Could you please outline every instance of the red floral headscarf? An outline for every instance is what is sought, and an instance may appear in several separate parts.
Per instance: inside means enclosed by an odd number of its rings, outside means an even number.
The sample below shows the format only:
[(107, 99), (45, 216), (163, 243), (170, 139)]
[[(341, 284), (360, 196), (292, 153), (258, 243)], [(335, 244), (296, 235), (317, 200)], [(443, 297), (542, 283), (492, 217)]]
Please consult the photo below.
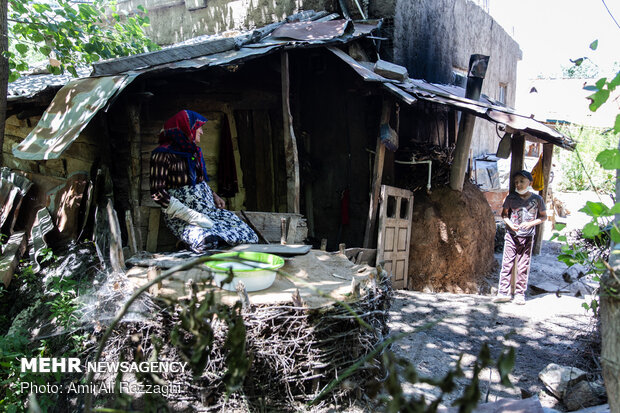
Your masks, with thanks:
[(201, 148), (195, 143), (196, 135), (196, 131), (207, 122), (207, 119), (198, 113), (188, 110), (182, 110), (169, 119), (164, 123), (164, 127), (159, 137), (159, 145), (154, 151), (172, 153), (186, 158), (188, 162), (189, 173), (192, 185), (196, 185), (196, 170), (197, 166), (203, 171), (203, 175), (206, 181), (209, 181)]

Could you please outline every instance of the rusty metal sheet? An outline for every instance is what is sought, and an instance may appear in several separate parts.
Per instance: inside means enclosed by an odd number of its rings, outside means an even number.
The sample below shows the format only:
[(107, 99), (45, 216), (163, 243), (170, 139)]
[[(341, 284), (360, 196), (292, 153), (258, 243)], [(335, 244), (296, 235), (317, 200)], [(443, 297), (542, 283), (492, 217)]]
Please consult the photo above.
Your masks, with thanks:
[(188, 59), (156, 66), (140, 71), (142, 73), (154, 71), (182, 69), (197, 69), (209, 66), (218, 66), (237, 63), (249, 59), (270, 53), (274, 50), (279, 48), (279, 45), (266, 46), (262, 44), (260, 48), (247, 47), (243, 47), (239, 50), (232, 50), (205, 56), (198, 57), (193, 59)]
[(286, 23), (272, 32), (271, 37), (276, 38), (282, 38), (303, 41), (327, 40), (342, 36), (346, 33), (352, 33), (354, 29), (353, 24), (350, 20), (336, 20), (320, 22), (313, 21), (307, 22)]
[(17, 218), (22, 201), (28, 191), (32, 187), (32, 182), (22, 175), (16, 173), (3, 166), (0, 170), (0, 228), (2, 228), (4, 234), (8, 235), (12, 234), (14, 224)]
[(13, 151), (13, 155), (19, 159), (40, 160), (57, 159), (79, 135), (96, 113), (105, 106), (109, 99), (122, 90), (135, 79), (136, 75), (119, 75), (106, 77), (78, 79), (70, 82), (60, 89), (34, 129)]
[(575, 150), (576, 142), (554, 129), (546, 125), (531, 118), (522, 115), (514, 114), (496, 110), (488, 110), (486, 115), (490, 120), (504, 124), (514, 129), (522, 131), (533, 136), (538, 137), (546, 141), (548, 141), (569, 150)]

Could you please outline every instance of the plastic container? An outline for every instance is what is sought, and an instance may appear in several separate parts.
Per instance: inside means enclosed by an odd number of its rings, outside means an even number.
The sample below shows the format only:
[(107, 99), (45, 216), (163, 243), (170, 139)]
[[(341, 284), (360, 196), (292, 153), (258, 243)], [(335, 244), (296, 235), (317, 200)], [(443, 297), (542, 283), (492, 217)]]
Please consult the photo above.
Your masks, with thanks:
[[(243, 281), (247, 292), (263, 290), (270, 287), (275, 280), (276, 275), (276, 271), (284, 265), (284, 259), (276, 255), (266, 253), (250, 252), (229, 252), (211, 255), (212, 258), (218, 261), (209, 261), (205, 263), (208, 269), (213, 272), (215, 284), (228, 291), (235, 291), (239, 281)], [(234, 276), (231, 283), (222, 283), (228, 276), (229, 269), (232, 269)]]

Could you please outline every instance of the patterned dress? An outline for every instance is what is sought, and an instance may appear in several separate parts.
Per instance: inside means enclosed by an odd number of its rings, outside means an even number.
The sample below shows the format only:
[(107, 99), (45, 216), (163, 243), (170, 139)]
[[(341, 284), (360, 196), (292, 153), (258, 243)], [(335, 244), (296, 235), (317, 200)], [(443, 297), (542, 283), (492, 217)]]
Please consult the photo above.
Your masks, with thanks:
[(168, 207), (171, 196), (175, 197), (184, 205), (207, 216), (215, 224), (209, 229), (190, 224), (178, 218), (171, 218), (164, 212), (164, 221), (173, 234), (188, 245), (193, 251), (201, 253), (207, 250), (224, 246), (258, 242), (258, 237), (251, 228), (233, 213), (216, 207), (212, 191), (207, 183), (209, 179), (206, 173), (202, 153), (195, 143), (195, 131), (207, 121), (197, 113), (189, 111), (182, 111), (166, 122), (160, 140), (161, 145), (152, 152), (150, 166), (150, 183), (152, 199), (164, 208)]

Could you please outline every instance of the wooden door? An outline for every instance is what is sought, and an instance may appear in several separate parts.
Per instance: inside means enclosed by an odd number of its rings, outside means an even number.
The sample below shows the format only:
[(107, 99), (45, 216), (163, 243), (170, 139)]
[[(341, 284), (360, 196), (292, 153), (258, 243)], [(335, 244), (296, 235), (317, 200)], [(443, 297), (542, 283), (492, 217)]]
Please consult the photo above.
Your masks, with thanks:
[(414, 196), (412, 192), (408, 190), (382, 185), (381, 189), (379, 219), (379, 229), (377, 245), (377, 263), (384, 262), (384, 268), (392, 276), (393, 288), (398, 289), (406, 288), (408, 283), (408, 265), (411, 231), (411, 220)]

